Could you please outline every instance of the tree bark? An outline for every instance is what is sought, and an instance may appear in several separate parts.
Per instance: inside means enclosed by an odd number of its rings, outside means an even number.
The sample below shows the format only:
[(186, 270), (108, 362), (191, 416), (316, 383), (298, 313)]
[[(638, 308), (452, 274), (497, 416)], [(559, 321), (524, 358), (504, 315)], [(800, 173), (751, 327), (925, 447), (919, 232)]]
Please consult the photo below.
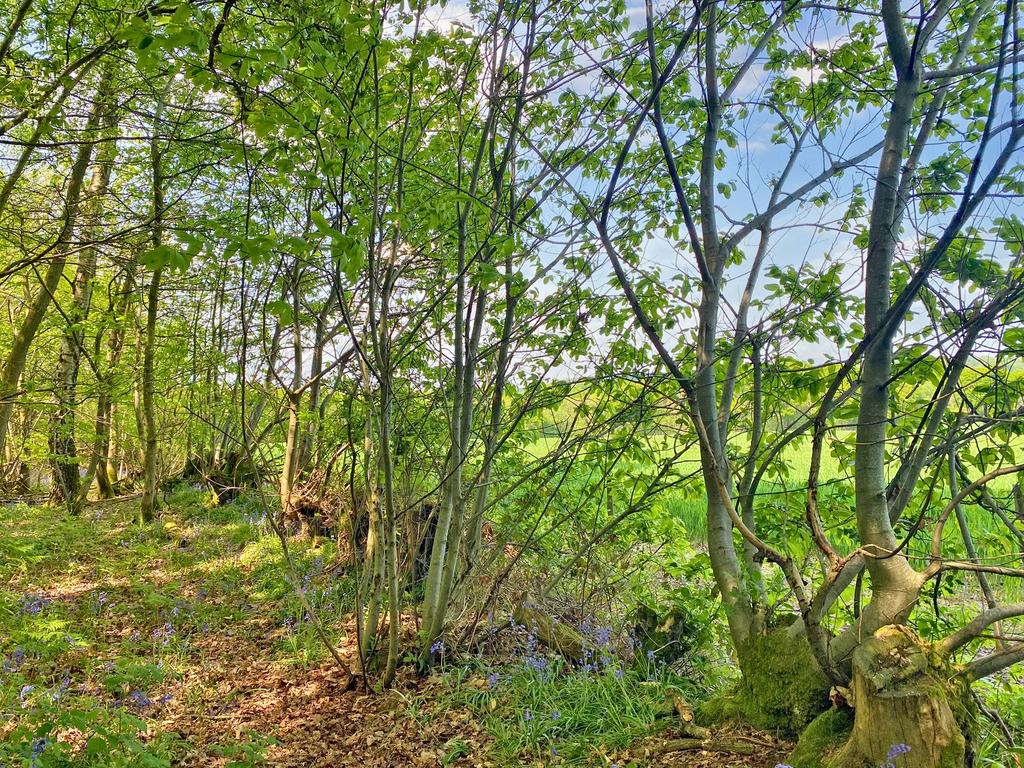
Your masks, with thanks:
[[(83, 326), (90, 312), (99, 249), (93, 244), (99, 236), (102, 225), (104, 203), (117, 145), (111, 140), (101, 146), (98, 152), (87, 197), (83, 202), (83, 235), (86, 245), (81, 254), (72, 287), (72, 299), (65, 316), (67, 326), (61, 340), (55, 382), (57, 407), (52, 419), (49, 439), (51, 459), (51, 503), (63, 505), (69, 514), (78, 514), (85, 499), (80, 480), (76, 438), (77, 387), (85, 339)], [(99, 138), (108, 137), (116, 124), (116, 118), (109, 104), (101, 104), (100, 109), (105, 111)], [(103, 74), (97, 98), (107, 98), (111, 74), (109, 65)], [(87, 494), (89, 483), (88, 479), (84, 486)]]
[[(154, 377), (156, 346), (156, 331), (161, 281), (164, 267), (160, 262), (154, 268), (147, 290), (141, 390), (142, 412), (144, 424), (144, 486), (138, 521), (145, 524), (153, 519), (157, 510), (158, 469), (157, 464), (158, 440), (155, 411), (155, 386)], [(163, 156), (159, 143), (159, 132), (166, 92), (158, 98), (150, 146), (150, 153), (152, 169), (152, 243), (154, 250), (163, 246), (163, 219), (165, 211), (164, 190)]]

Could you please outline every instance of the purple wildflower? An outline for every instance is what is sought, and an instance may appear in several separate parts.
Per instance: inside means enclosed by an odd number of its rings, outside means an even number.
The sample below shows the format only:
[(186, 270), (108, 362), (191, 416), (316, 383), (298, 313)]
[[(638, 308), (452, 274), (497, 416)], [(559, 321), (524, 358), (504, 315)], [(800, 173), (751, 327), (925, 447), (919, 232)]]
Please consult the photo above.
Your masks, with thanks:
[(19, 647), (12, 653), (10, 657), (5, 658), (2, 664), (2, 671), (5, 673), (9, 673), (17, 671), (25, 661), (25, 653), (23, 649)]
[(500, 678), (499, 674), (496, 672), (492, 672), (487, 679), (488, 685), (490, 688), (494, 688), (498, 685)]
[(887, 753), (887, 759), (891, 760), (900, 755), (905, 754), (911, 751), (911, 749), (906, 743), (900, 743), (892, 746)]
[(65, 692), (69, 689), (71, 682), (70, 676), (65, 673), (60, 682), (50, 693), (51, 701), (56, 702), (60, 700)]
[(175, 634), (175, 630), (172, 624), (168, 622), (161, 627), (154, 629), (151, 636), (155, 639), (162, 639), (163, 645), (168, 645)]
[(528, 708), (523, 710), (523, 720), (528, 722), (533, 720), (534, 715), (531, 709)]
[(135, 709), (141, 711), (151, 707), (153, 703), (144, 691), (134, 691), (128, 695), (128, 703)]
[(20, 606), (20, 612), (24, 615), (37, 615), (48, 605), (53, 601), (34, 593), (25, 593), (22, 598)]
[(34, 740), (31, 745), (30, 766), (34, 768), (39, 765), (39, 759), (43, 753), (48, 747), (50, 743), (49, 739), (45, 737), (41, 737)]
[(886, 762), (882, 768), (896, 768), (895, 761), (896, 758), (911, 751), (910, 746), (905, 743), (898, 743), (891, 746), (886, 755)]

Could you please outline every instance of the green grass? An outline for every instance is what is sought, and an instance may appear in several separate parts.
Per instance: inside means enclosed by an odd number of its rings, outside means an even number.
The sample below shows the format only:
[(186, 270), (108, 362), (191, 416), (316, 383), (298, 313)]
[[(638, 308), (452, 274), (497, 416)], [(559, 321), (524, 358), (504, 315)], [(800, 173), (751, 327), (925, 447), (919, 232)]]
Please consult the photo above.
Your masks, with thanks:
[(597, 672), (574, 668), (558, 658), (551, 658), (543, 671), (524, 663), (507, 665), (492, 672), (488, 683), (484, 684), (479, 670), (459, 669), (450, 674), (450, 683), (454, 687), (453, 700), (475, 712), (493, 740), (493, 755), (500, 765), (525, 765), (537, 761), (580, 766), (606, 766), (615, 761), (616, 756), (639, 739), (659, 732), (673, 725), (674, 713), (665, 693), (672, 684), (663, 674), (648, 674), (645, 663), (634, 669), (613, 662)]

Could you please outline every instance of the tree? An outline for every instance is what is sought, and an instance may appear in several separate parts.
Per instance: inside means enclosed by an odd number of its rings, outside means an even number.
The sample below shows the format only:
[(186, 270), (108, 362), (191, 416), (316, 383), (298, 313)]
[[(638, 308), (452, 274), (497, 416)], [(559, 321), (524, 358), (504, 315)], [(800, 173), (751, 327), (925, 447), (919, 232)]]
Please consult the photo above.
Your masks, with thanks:
[[(748, 6), (711, 2), (657, 19), (647, 7), (648, 80), (600, 207), (590, 214), (639, 324), (685, 396), (699, 443), (708, 503), (708, 548), (741, 665), (764, 663), (756, 638), (766, 632), (766, 594), (760, 562), (773, 562), (783, 574), (800, 613), (791, 635), (806, 638), (824, 675), (838, 685), (855, 679), (857, 724), (836, 766), (881, 761), (900, 733), (919, 732), (909, 759), (914, 765), (961, 764), (966, 746), (947, 700), (959, 689), (934, 694), (935, 730), (915, 729), (913, 704), (885, 704), (875, 693), (902, 689), (897, 682), (871, 677), (879, 654), (898, 650), (913, 659), (917, 646), (886, 626), (904, 627), (927, 581), (950, 568), (986, 571), (988, 566), (944, 562), (937, 542), (925, 570), (912, 568), (907, 552), (925, 514), (901, 542), (895, 531), (930, 457), (963, 439), (945, 415), (981, 331), (1019, 319), (1021, 292), (1019, 258), (995, 267), (1000, 283), (973, 280), (982, 294), (951, 316), (941, 317), (952, 253), (975, 236), (970, 223), (989, 196), (1017, 193), (1013, 165), (1022, 130), (1014, 105), (1016, 85), (1005, 78), (1012, 49), (1012, 9), (985, 3), (963, 8), (944, 2), (910, 17), (900, 3), (886, 0), (851, 27), (851, 35), (827, 52), (786, 50), (783, 41), (826, 12), (797, 2)], [(850, 333), (831, 323), (825, 327), (853, 342), (847, 357), (830, 368), (825, 395), (771, 442), (765, 429), (761, 367), (771, 315), (752, 327), (747, 314), (775, 222), (791, 207), (826, 203), (841, 176), (880, 152), (879, 166), (870, 179), (871, 210), (856, 243), (865, 250), (863, 319)], [(632, 144), (645, 126), (655, 132), (666, 190), (700, 279), (693, 358), (683, 363), (663, 338), (671, 306), (646, 303), (633, 287), (636, 251), (616, 243), (611, 229)], [(825, 566), (819, 585), (808, 584), (795, 550), (768, 542), (758, 530), (765, 522), (754, 501), (759, 480), (782, 448), (811, 430), (813, 455), (807, 487), (806, 530)], [(719, 144), (735, 145), (734, 125), (759, 111), (777, 115), (774, 139), (789, 150), (781, 172), (749, 191), (762, 197), (756, 212), (740, 219), (722, 213), (720, 196), (727, 197), (731, 184), (717, 180), (728, 159)], [(851, 549), (843, 554), (829, 538), (819, 509), (817, 477), (825, 439), (850, 398), (858, 400), (854, 448), (856, 533)], [(894, 419), (891, 391), (932, 361), (941, 369), (924, 417), (905, 437), (914, 448), (894, 457), (890, 442)], [(927, 354), (893, 365), (897, 334), (911, 339), (904, 320), (918, 302), (935, 313), (937, 348), (953, 350), (939, 361)], [(735, 466), (729, 436), (740, 366), (746, 355), (752, 359), (754, 418), (747, 457)], [(834, 632), (824, 626), (831, 608), (863, 567), (870, 586), (870, 599), (849, 625)], [(730, 339), (720, 339), (726, 268), (736, 261), (749, 270)], [(691, 50), (701, 82), (699, 138), (674, 146), (685, 104), (694, 105), (683, 54)], [(841, 147), (843, 122), (869, 105), (884, 114), (884, 137)], [(923, 245), (910, 259), (896, 260), (907, 212), (915, 205), (922, 218), (914, 222)], [(803, 181), (793, 177), (808, 144), (823, 155), (822, 169)], [(823, 74), (803, 92), (786, 69), (798, 63), (822, 68)], [(975, 87), (969, 95), (956, 91), (965, 72), (984, 73), (990, 86), (982, 103)], [(741, 89), (763, 53), (770, 76), (745, 98)], [(875, 67), (871, 47), (881, 24), (891, 76)], [(858, 222), (862, 187), (845, 187), (852, 206), (843, 221)], [(964, 143), (944, 154), (935, 145), (956, 129)], [(984, 666), (992, 671), (1019, 658), (1016, 648)], [(757, 233), (760, 242), (754, 254), (740, 250), (741, 241)], [(626, 72), (619, 81), (622, 89), (639, 88), (635, 75)], [(821, 307), (828, 294), (793, 313), (798, 317)], [(664, 64), (659, 33), (674, 41)], [(864, 78), (885, 101), (864, 94)], [(838, 11), (831, 23), (850, 20), (850, 12)], [(803, 319), (804, 333), (815, 334), (813, 319)], [(944, 513), (939, 517), (934, 540), (940, 542)], [(1000, 609), (997, 615), (1019, 615), (1016, 607)], [(1013, 464), (994, 471), (1008, 474), (1021, 468)], [(942, 202), (927, 193), (941, 187)], [(958, 679), (973, 678), (970, 664)], [(938, 177), (952, 163), (958, 170)], [(637, 163), (651, 163), (649, 151)]]

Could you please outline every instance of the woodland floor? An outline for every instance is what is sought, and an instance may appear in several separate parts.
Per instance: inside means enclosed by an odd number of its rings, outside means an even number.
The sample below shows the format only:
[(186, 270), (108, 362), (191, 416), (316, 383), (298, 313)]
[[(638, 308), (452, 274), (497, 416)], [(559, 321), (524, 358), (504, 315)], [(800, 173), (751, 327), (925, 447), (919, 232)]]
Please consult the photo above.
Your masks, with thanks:
[[(789, 745), (767, 734), (750, 732), (723, 735), (750, 743), (755, 753), (748, 757), (694, 751), (645, 757), (645, 746), (675, 736), (670, 727), (627, 744), (607, 745), (595, 736), (587, 754), (564, 756), (525, 750), (516, 758), (496, 747), (495, 725), (510, 722), (500, 685), (491, 691), (482, 665), (453, 667), (423, 680), (402, 666), (398, 685), (382, 693), (343, 690), (343, 676), (312, 634), (282, 577), (279, 544), (270, 536), (262, 535), (245, 509), (203, 510), (198, 506), (170, 506), (154, 526), (140, 531), (132, 522), (133, 502), (94, 504), (80, 520), (62, 520), (56, 512), (39, 507), (11, 506), (0, 509), (0, 652), (7, 661), (22, 648), (23, 663), (8, 662), (0, 679), (0, 745), (0, 760), (27, 754), (15, 745), (46, 730), (58, 750), (75, 765), (276, 766), (467, 766), (544, 765), (736, 767), (771, 768), (785, 759)], [(322, 617), (340, 616), (351, 596), (330, 568), (329, 552), (296, 542), (296, 554)], [(82, 759), (90, 730), (66, 712), (86, 713), (108, 724), (118, 711), (127, 713), (139, 723), (138, 741), (108, 739), (111, 759), (91, 762)], [(340, 652), (352, 660), (355, 651), (343, 620), (332, 627)]]

